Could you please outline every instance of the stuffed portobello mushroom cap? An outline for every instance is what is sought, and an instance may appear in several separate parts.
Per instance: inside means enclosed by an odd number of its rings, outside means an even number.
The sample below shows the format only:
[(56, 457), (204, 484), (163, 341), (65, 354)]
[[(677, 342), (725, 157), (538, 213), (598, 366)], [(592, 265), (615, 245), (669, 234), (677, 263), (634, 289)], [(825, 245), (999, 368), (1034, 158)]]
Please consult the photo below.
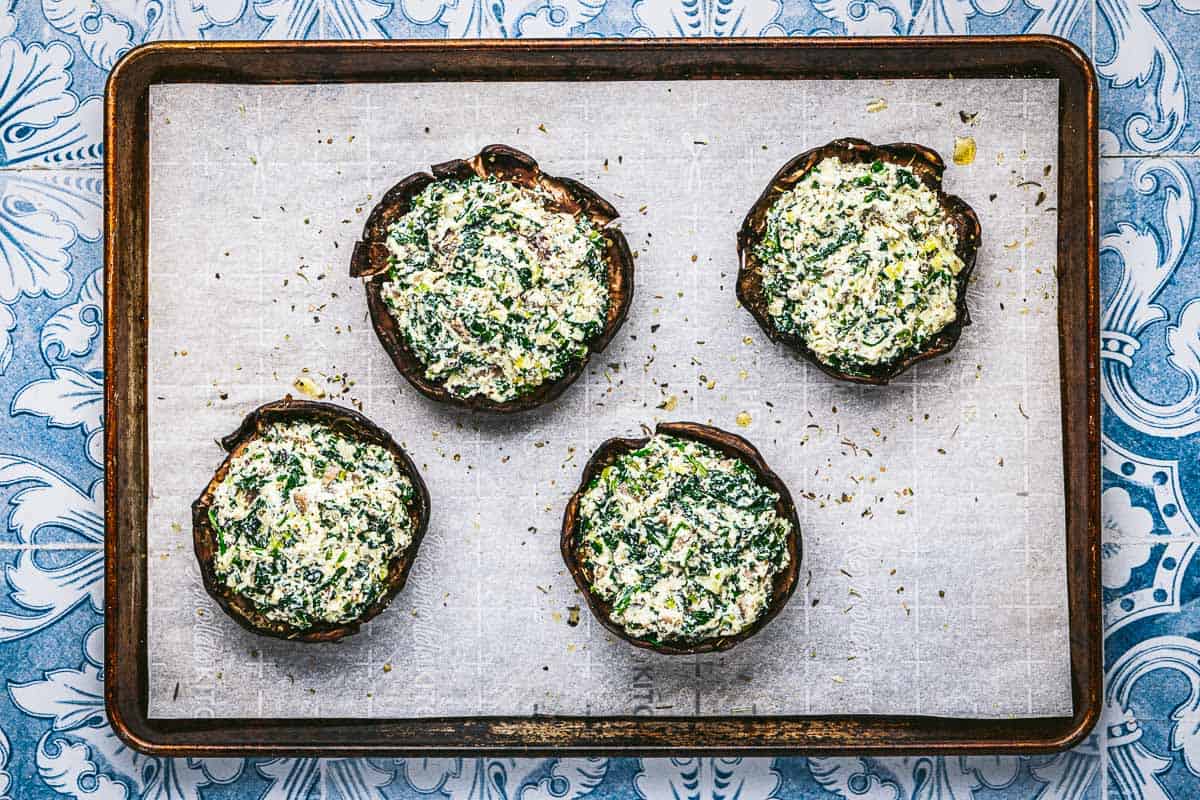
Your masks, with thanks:
[[(941, 191), (945, 164), (937, 153), (918, 144), (896, 143), (878, 146), (859, 139), (845, 138), (799, 154), (780, 169), (746, 215), (738, 235), (739, 270), (736, 296), (771, 340), (786, 344), (830, 376), (858, 383), (885, 384), (916, 363), (951, 351), (969, 320), (966, 290), (981, 240), (980, 224), (973, 210), (959, 198)], [(837, 349), (852, 344), (866, 349), (882, 345), (879, 359), (829, 351), (827, 334), (823, 355), (814, 350), (815, 334), (806, 335), (790, 315), (790, 303), (799, 308), (801, 301), (789, 293), (779, 297), (780, 288), (796, 291), (807, 302), (815, 296), (818, 308), (826, 291), (835, 315), (849, 302), (853, 313), (860, 309), (864, 315), (851, 331), (833, 331)], [(827, 208), (833, 226), (824, 231), (819, 220), (788, 218), (794, 204), (815, 202), (836, 170), (844, 170), (846, 191), (864, 193), (862, 208)], [(784, 223), (799, 233), (816, 232), (804, 249), (785, 240)], [(876, 293), (871, 298), (855, 294), (854, 282), (860, 279)], [(846, 264), (814, 274), (830, 257)], [(920, 208), (931, 201), (937, 205), (932, 216)], [(804, 274), (793, 259), (804, 258)], [(867, 303), (889, 303), (887, 311)], [(895, 322), (890, 335), (884, 322)], [(905, 201), (913, 206), (900, 215)], [(861, 298), (863, 309), (852, 305)]]
[[(554, 400), (582, 373), (591, 354), (603, 351), (626, 317), (633, 292), (633, 256), (622, 233), (611, 224), (619, 217), (614, 206), (576, 180), (544, 174), (532, 157), (505, 145), (490, 145), (471, 158), (451, 160), (407, 177), (390, 189), (370, 214), (351, 258), (351, 276), (364, 278), (370, 316), (376, 334), (400, 373), (421, 393), (434, 400), (472, 409), (503, 413), (527, 410)], [(541, 264), (566, 252), (579, 259), (581, 245), (590, 248), (581, 263), (599, 271), (598, 282), (607, 294), (606, 302), (588, 309), (594, 317), (579, 324), (566, 312), (551, 325), (543, 324), (555, 299)], [(452, 294), (478, 296), (476, 280), (462, 261), (499, 261), (504, 301), (529, 308), (528, 315), (513, 315), (499, 306), (465, 324), (431, 305), (436, 302), (467, 302), (444, 294), (448, 285)], [(432, 204), (443, 202), (456, 185), (461, 187), (463, 213), (474, 215), (462, 225), (475, 225), (471, 244), (438, 219), (432, 230), (441, 238), (420, 248), (409, 241), (418, 215), (428, 214)], [(573, 219), (576, 231), (564, 235), (565, 249), (548, 254), (536, 251), (547, 244), (531, 229), (529, 215), (498, 213), (479, 201), (479, 196), (498, 196), (532, 208), (562, 233), (564, 218)], [(413, 274), (399, 275), (399, 252), (421, 259), (447, 267), (437, 275), (445, 284), (437, 287), (401, 285)], [(466, 364), (468, 357), (477, 359), (471, 365), (501, 376), (489, 389), (466, 382), (453, 386), (455, 363)], [(450, 339), (457, 350), (447, 354), (411, 337), (418, 323), (423, 332), (434, 332), (441, 344)], [(395, 307), (399, 297), (408, 306), (403, 324)], [(516, 274), (519, 291), (514, 294), (509, 274)], [(505, 369), (521, 378), (520, 385), (506, 377)], [(491, 283), (478, 291), (499, 294)], [(426, 238), (426, 231), (418, 230), (416, 239)], [(522, 329), (510, 333), (510, 321)], [(485, 352), (483, 359), (466, 350)], [(529, 264), (530, 254), (543, 260)], [(536, 328), (536, 338), (525, 335)]]
[[(596, 619), (610, 632), (637, 647), (669, 655), (723, 651), (756, 634), (783, 609), (796, 588), (802, 553), (800, 526), (794, 502), (784, 482), (769, 468), (756, 448), (741, 437), (710, 426), (688, 422), (660, 423), (651, 437), (609, 439), (598, 448), (585, 467), (580, 485), (566, 506), (560, 543), (563, 560)], [(651, 441), (660, 441), (673, 448), (681, 444), (689, 454), (693, 443), (701, 457), (683, 455), (694, 465), (709, 451), (721, 460), (732, 459), (741, 465), (733, 467), (734, 483), (749, 478), (761, 498), (775, 497), (767, 510), (773, 513), (772, 530), (756, 532), (766, 540), (752, 543), (740, 538), (736, 544), (746, 552), (766, 541), (776, 561), (759, 560), (758, 564), (768, 564), (766, 574), (756, 574), (753, 579), (766, 582), (764, 600), (756, 615), (737, 630), (716, 630), (712, 634), (663, 636), (630, 630), (617, 617), (616, 605), (630, 602), (625, 593), (599, 592), (594, 544), (588, 542), (587, 510), (589, 492), (604, 491), (600, 484), (607, 467), (648, 452)], [(690, 574), (687, 564), (694, 569), (718, 558), (717, 549), (692, 555), (689, 544), (687, 554), (672, 573), (674, 578), (683, 582), (681, 591), (687, 592), (688, 582), (727, 581), (728, 577)], [(670, 538), (659, 551), (662, 562), (670, 559), (675, 538), (671, 530), (660, 529), (659, 534)], [(725, 600), (739, 595), (723, 593), (723, 585), (708, 583), (713, 598)], [(687, 625), (704, 618), (693, 613), (698, 605), (688, 600)], [(675, 589), (675, 582), (656, 582), (649, 592)], [(699, 465), (693, 474), (708, 475)], [(671, 601), (665, 602), (665, 608), (680, 608)], [(711, 536), (718, 528), (710, 528), (702, 534)]]
[[(249, 631), (268, 636), (306, 642), (332, 642), (357, 632), (362, 624), (379, 614), (403, 587), (429, 522), (429, 494), (413, 462), (389, 434), (361, 414), (333, 404), (295, 400), (289, 397), (262, 406), (247, 415), (238, 428), (219, 442), (228, 454), (192, 507), (193, 543), (205, 589), (227, 614)], [(318, 555), (307, 538), (295, 537), (284, 557), (323, 574), (295, 573), (265, 577), (266, 585), (235, 588), (237, 565), (223, 564), (226, 549), (248, 548), (254, 558), (289, 547), (281, 540), (296, 533), (269, 529), (262, 523), (276, 521), (269, 502), (256, 509), (254, 499), (268, 494), (267, 478), (256, 464), (274, 458), (282, 485), (268, 490), (282, 514), (315, 510), (293, 490), (321, 485), (327, 494), (320, 496), (317, 514), (328, 529), (317, 529), (313, 535), (329, 537), (343, 522), (347, 530), (329, 546), (343, 545), (341, 556)], [(298, 619), (297, 598), (285, 590), (288, 579), (304, 581), (299, 587), (364, 592), (335, 619), (305, 614), (303, 622)], [(391, 505), (381, 505), (400, 526), (383, 530), (382, 514), (348, 517), (359, 513), (364, 497), (350, 490), (363, 487), (380, 492)], [(305, 440), (324, 449), (325, 473), (310, 473), (303, 450)], [(245, 503), (249, 511), (224, 531), (217, 521), (227, 505)], [(368, 551), (381, 537), (394, 543), (385, 560)], [(283, 589), (279, 604), (260, 602), (250, 596)], [(362, 565), (357, 572), (347, 572), (342, 563)], [(381, 474), (390, 484), (370, 482)], [(275, 578), (286, 586), (270, 585)], [(368, 521), (363, 531), (354, 527)]]

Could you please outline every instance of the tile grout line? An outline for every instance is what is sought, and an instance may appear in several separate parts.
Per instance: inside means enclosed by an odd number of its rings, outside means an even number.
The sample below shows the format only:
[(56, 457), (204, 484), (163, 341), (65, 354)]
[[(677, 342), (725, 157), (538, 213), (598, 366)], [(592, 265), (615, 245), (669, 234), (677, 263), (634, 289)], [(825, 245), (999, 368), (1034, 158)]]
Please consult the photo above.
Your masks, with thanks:
[(103, 172), (105, 168), (103, 162), (92, 166), (68, 165), (57, 167), (35, 166), (0, 166), (0, 173), (27, 173), (32, 174), (43, 173), (84, 172), (82, 173), (99, 172)]
[(74, 545), (60, 542), (40, 544), (9, 542), (0, 542), (0, 551), (24, 552), (29, 551), (102, 551), (106, 548), (103, 543)]
[(1159, 153), (1147, 153), (1123, 152), (1112, 154), (1101, 154), (1101, 159), (1169, 159), (1185, 161), (1190, 161), (1200, 159), (1200, 150), (1196, 151), (1170, 151)]

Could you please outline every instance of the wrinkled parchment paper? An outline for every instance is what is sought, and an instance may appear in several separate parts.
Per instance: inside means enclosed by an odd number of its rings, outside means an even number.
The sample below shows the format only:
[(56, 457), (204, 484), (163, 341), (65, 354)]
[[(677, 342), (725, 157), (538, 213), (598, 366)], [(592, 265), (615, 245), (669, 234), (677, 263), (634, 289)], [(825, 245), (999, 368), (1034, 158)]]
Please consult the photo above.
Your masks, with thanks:
[[(250, 716), (659, 715), (867, 713), (993, 717), (1070, 714), (1056, 305), (1057, 83), (1032, 80), (500, 83), (292, 86), (168, 85), (152, 89), (149, 592), (150, 711), (154, 717)], [(349, 255), (370, 207), (400, 177), (496, 141), (533, 154), (548, 172), (581, 179), (614, 203), (637, 260), (636, 296), (626, 325), (585, 374), (552, 408), (501, 419), (450, 411), (423, 399), (396, 373), (371, 330), (361, 285), (348, 278)], [(978, 210), (984, 240), (970, 294), (972, 324), (951, 357), (920, 365), (888, 388), (837, 383), (766, 340), (734, 298), (735, 232), (746, 210), (778, 167), (797, 152), (845, 135), (931, 145), (947, 160), (946, 186)], [(405, 592), (363, 632), (337, 645), (303, 645), (254, 636), (226, 617), (204, 593), (192, 553), (189, 508), (224, 455), (214, 443), (255, 406), (291, 393), (303, 388), (360, 409), (402, 441), (424, 474), (432, 495), (432, 523)], [(749, 437), (789, 485), (801, 509), (804, 551), (801, 585), (784, 613), (757, 636), (724, 655), (657, 657), (614, 639), (592, 620), (558, 556), (560, 516), (589, 453), (602, 441), (663, 419), (705, 421)], [(956, 137), (971, 137), (978, 148), (971, 164), (952, 163)]]

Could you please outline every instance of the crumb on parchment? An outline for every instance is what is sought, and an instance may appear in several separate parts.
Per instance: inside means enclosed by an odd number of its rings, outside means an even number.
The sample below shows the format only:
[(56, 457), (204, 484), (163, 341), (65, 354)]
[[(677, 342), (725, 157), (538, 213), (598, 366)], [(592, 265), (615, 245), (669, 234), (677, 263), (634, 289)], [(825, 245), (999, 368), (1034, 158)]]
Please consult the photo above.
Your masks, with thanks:
[(974, 162), (976, 155), (976, 144), (975, 139), (971, 136), (955, 136), (953, 155), (953, 160), (955, 164), (962, 166), (970, 165)]

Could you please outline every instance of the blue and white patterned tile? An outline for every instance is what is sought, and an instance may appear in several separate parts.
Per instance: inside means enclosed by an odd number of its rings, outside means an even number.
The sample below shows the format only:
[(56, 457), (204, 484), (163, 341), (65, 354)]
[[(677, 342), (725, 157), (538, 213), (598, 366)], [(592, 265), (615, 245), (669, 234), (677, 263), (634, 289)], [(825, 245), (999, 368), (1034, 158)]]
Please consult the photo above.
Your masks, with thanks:
[[(26, 551), (2, 550), (0, 556), (11, 590), (0, 600), (0, 668), (4, 674), (0, 702), (0, 798), (16, 799), (57, 797), (54, 791), (39, 774), (44, 766), (39, 764), (38, 753), (43, 741), (52, 732), (49, 719), (23, 709), (10, 690), (14, 687), (45, 680), (47, 673), (58, 673), (66, 665), (67, 657), (78, 660), (81, 653), (80, 644), (101, 621), (98, 612), (88, 603), (81, 604), (63, 614), (52, 617), (39, 614), (28, 607), (47, 601), (55, 587), (25, 580), (30, 573), (24, 565), (35, 561), (37, 569), (52, 572), (76, 560), (79, 556), (63, 551)], [(68, 704), (86, 705), (95, 701), (83, 687), (76, 685), (72, 694), (58, 698)]]
[(0, 555), (7, 560), (4, 565), (4, 593), (0, 608), (0, 643), (19, 640), (55, 624), (79, 608), (89, 608), (98, 614), (102, 607), (104, 555), (101, 547), (103, 539), (102, 482), (99, 477), (80, 485), (43, 464), (38, 456), (0, 454), (0, 525), (7, 533)]
[(1020, 0), (867, 0), (708, 0), (702, 3), (695, 0), (610, 0), (584, 21), (584, 15), (572, 16), (569, 1), (559, 18), (566, 20), (580, 19), (572, 33), (599, 36), (733, 36), (930, 35), (1047, 33), (1070, 39), (1088, 53), (1091, 47), (1092, 19), (1090, 3), (1080, 0), (1063, 0), (1031, 3)]
[(582, 35), (590, 23), (625, 18), (629, 12), (628, 0), (531, 0), (397, 0), (390, 13), (380, 20), (380, 26), (389, 38), (563, 38)]
[[(0, 407), (7, 413), (0, 453), (0, 492), (47, 498), (30, 487), (56, 481), (91, 496), (92, 484), (99, 478), (102, 455), (101, 417), (103, 368), (101, 339), (102, 303), (100, 236), (102, 217), (100, 172), (79, 170), (0, 171)], [(38, 531), (28, 526), (0, 526), (0, 543), (19, 533), (27, 545), (64, 539), (49, 528)], [(40, 478), (24, 474), (35, 468), (47, 474)]]
[(199, 800), (202, 789), (236, 781), (244, 770), (243, 760), (196, 760), (147, 758), (128, 749), (115, 737), (105, 718), (103, 690), (103, 628), (96, 610), (81, 607), (62, 618), (0, 646), (0, 657), (5, 669), (4, 697), (0, 701), (0, 725), (9, 736), (14, 800), (29, 798), (160, 798), (164, 800)]
[[(1147, 158), (1111, 158), (1102, 164), (1102, 229), (1101, 256), (1102, 320), (1102, 393), (1106, 442), (1117, 452), (1137, 454), (1131, 458), (1106, 457), (1106, 466), (1153, 492), (1165, 525), (1173, 535), (1191, 536), (1200, 533), (1190, 511), (1200, 499), (1190, 496), (1199, 486), (1194, 451), (1200, 429), (1200, 302), (1194, 302), (1200, 291), (1200, 255), (1192, 245), (1196, 238), (1200, 161), (1193, 159)], [(1101, 134), (1111, 141), (1111, 132)]]
[(78, 49), (54, 35), (44, 36), (51, 29), (35, 4), (22, 4), (16, 11), (11, 3), (6, 12), (0, 14), (0, 131), (0, 168), (56, 168), (98, 166), (102, 157), (102, 99), (103, 75), (79, 68), (82, 63)]
[(1119, 591), (1117, 602), (1146, 595), (1149, 588), (1158, 596), (1144, 610), (1132, 604), (1127, 613), (1106, 620), (1106, 704), (1100, 730), (1106, 749), (1111, 796), (1130, 799), (1152, 797), (1190, 798), (1200, 784), (1200, 734), (1195, 723), (1200, 713), (1200, 613), (1200, 559), (1196, 542), (1178, 542), (1152, 548), (1145, 564), (1137, 566), (1128, 585)]
[[(1046, 757), (987, 756), (983, 757), (836, 758), (781, 759), (776, 762), (780, 772), (789, 776), (791, 764), (803, 765), (805, 774), (795, 780), (799, 793), (779, 793), (776, 797), (834, 797), (849, 800), (860, 798), (940, 798), (946, 800), (967, 800), (992, 797), (1053, 798), (1060, 800), (1093, 800), (1100, 797), (1096, 753), (1093, 747)], [(808, 783), (820, 787), (820, 794), (803, 787)]]
[(1118, 136), (1120, 151), (1132, 153), (1191, 153), (1200, 149), (1200, 110), (1197, 106), (1197, 94), (1200, 90), (1200, 50), (1194, 44), (1200, 29), (1200, 4), (1193, 0), (1165, 0), (1149, 3), (1136, 0), (1097, 0), (1095, 63), (1101, 86), (1101, 122)]

